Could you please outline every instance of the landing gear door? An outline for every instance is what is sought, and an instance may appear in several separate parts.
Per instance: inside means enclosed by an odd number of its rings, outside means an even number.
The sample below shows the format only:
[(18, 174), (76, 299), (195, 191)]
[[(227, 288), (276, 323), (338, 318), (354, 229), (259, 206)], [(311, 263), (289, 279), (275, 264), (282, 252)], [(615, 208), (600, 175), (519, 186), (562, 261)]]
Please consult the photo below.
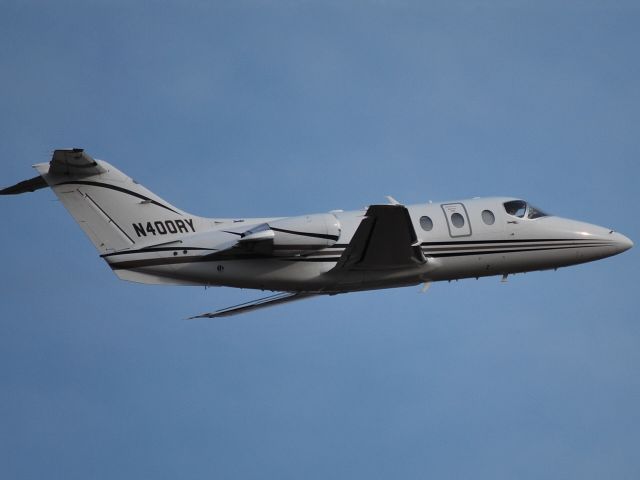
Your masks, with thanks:
[(459, 237), (470, 236), (472, 233), (467, 212), (463, 204), (459, 203), (451, 203), (441, 205), (446, 218), (449, 231), (451, 237)]

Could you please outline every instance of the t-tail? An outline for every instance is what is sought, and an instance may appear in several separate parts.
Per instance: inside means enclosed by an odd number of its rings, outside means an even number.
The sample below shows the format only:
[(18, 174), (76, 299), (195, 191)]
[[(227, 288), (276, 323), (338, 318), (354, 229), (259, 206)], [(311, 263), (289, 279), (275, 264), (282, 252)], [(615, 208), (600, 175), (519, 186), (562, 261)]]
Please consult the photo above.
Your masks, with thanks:
[(95, 160), (79, 148), (54, 150), (51, 162), (33, 165), (40, 175), (0, 191), (2, 195), (17, 194), (34, 191), (49, 186), (90, 239), (101, 255), (126, 250), (136, 250), (144, 247), (174, 242), (185, 236), (201, 231), (210, 225), (210, 220), (188, 214), (162, 199), (105, 161)]

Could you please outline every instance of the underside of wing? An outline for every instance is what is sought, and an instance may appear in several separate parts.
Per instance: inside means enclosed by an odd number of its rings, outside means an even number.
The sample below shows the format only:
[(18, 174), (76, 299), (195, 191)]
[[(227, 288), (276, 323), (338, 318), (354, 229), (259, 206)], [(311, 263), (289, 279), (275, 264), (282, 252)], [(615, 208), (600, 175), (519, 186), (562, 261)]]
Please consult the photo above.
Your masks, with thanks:
[(395, 203), (394, 205), (373, 205), (369, 207), (364, 218), (337, 264), (335, 269), (364, 270), (377, 270), (382, 269), (405, 268), (425, 263), (425, 258), (422, 252), (407, 207)]
[(227, 317), (255, 310), (303, 299), (309, 298), (318, 295), (311, 293), (282, 292), (277, 294), (222, 309), (209, 313), (205, 313), (189, 318), (190, 319)]

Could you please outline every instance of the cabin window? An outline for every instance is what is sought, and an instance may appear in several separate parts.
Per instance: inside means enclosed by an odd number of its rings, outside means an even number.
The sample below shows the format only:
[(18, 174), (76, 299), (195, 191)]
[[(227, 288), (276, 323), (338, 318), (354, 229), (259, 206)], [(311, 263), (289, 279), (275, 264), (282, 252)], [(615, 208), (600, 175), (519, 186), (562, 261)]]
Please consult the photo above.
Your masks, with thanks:
[(495, 217), (492, 211), (488, 210), (483, 210), (481, 214), (482, 219), (485, 224), (488, 225), (493, 225), (495, 222)]
[(461, 214), (456, 212), (451, 215), (451, 221), (453, 225), (457, 228), (461, 228), (464, 226), (465, 222), (464, 218)]
[(433, 228), (433, 222), (429, 216), (423, 216), (421, 217), (420, 218), (420, 224), (421, 228), (425, 231), (431, 231)]

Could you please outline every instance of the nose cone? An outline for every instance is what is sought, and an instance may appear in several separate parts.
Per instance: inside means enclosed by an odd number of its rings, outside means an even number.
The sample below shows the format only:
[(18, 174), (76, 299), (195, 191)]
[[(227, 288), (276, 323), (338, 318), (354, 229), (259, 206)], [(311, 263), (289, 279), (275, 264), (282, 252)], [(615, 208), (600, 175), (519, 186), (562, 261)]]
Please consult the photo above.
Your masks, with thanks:
[(577, 257), (578, 263), (582, 263), (617, 255), (629, 249), (633, 246), (633, 242), (624, 235), (607, 228), (600, 226), (558, 217), (544, 217), (545, 222), (539, 222), (539, 228), (545, 227), (550, 238), (561, 238), (574, 241), (574, 249), (565, 251), (569, 256), (574, 251)]
[(621, 253), (633, 247), (633, 242), (627, 237), (614, 231), (611, 235), (613, 238), (614, 246), (615, 244), (616, 253)]

